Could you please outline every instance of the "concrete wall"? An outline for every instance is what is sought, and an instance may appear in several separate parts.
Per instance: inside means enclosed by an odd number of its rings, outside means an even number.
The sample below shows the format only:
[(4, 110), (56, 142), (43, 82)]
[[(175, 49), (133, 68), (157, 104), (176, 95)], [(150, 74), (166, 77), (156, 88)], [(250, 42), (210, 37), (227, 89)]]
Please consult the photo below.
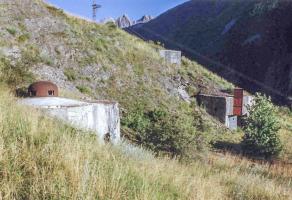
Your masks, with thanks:
[(217, 96), (202, 95), (198, 95), (197, 99), (200, 106), (204, 107), (206, 111), (220, 121), (220, 122), (225, 124), (226, 122), (227, 111), (226, 110), (226, 99), (225, 97)]
[(53, 108), (47, 109), (48, 113), (58, 118), (66, 121), (76, 128), (80, 128), (96, 132), (100, 139), (103, 140), (105, 136), (108, 132), (110, 135), (110, 139), (113, 143), (117, 143), (120, 139), (120, 122), (118, 104), (102, 104), (94, 103), (94, 104), (82, 106), (70, 107)]
[(234, 98), (229, 96), (227, 96), (226, 98), (225, 96), (226, 102), (226, 115), (229, 115), (227, 116), (232, 115), (235, 114), (233, 112), (234, 102)]
[(55, 97), (48, 97), (46, 98), (26, 98), (21, 101), (22, 104), (28, 105), (40, 108), (50, 115), (54, 117), (64, 121), (70, 124), (74, 127), (95, 132), (103, 142), (106, 134), (110, 134), (110, 140), (112, 143), (116, 143), (120, 141), (120, 125), (119, 108), (118, 103), (112, 102), (83, 102), (75, 100)]
[(225, 125), (230, 129), (232, 130), (236, 130), (238, 126), (238, 117), (233, 115), (229, 115), (231, 116), (226, 116), (226, 121)]
[(159, 53), (160, 51), (160, 56), (165, 59), (165, 60), (167, 63), (181, 65), (181, 51), (165, 50), (160, 50)]
[(251, 96), (244, 96), (243, 98), (243, 102), (242, 115), (247, 115), (248, 113), (247, 107), (252, 105), (253, 103), (254, 98)]
[[(200, 106), (204, 107), (207, 112), (214, 117), (224, 124), (228, 127), (232, 126), (233, 130), (234, 128), (235, 120), (237, 123), (237, 119), (233, 117), (233, 97), (225, 96), (202, 95), (197, 95), (197, 100)], [(235, 130), (238, 127), (236, 126)]]

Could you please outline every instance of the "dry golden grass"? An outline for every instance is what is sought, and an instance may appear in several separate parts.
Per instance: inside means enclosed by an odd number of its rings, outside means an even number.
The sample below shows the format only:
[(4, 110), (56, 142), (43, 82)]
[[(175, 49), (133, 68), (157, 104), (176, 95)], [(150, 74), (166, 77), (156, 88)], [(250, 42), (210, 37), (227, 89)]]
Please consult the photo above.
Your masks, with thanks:
[[(149, 152), (142, 150), (137, 150), (138, 156), (125, 150), (125, 145), (112, 147), (100, 145), (95, 136), (88, 133), (84, 133), (48, 118), (43, 117), (40, 112), (20, 106), (16, 106), (15, 99), (6, 92), (1, 92), (0, 98), (0, 199), (148, 199), (257, 199), (292, 199), (292, 177), (291, 166), (279, 165), (258, 164), (246, 159), (230, 155), (207, 153), (202, 159), (186, 164), (179, 163), (178, 161), (166, 158), (155, 158)], [(1, 90), (6, 91), (2, 86)]]
[(279, 110), (278, 117), (279, 115), (281, 130), (280, 128), (279, 135), (280, 135), (284, 150), (282, 156), (281, 154), (281, 159), (287, 162), (288, 162), (292, 163), (292, 111), (291, 111), (287, 108), (280, 108)]

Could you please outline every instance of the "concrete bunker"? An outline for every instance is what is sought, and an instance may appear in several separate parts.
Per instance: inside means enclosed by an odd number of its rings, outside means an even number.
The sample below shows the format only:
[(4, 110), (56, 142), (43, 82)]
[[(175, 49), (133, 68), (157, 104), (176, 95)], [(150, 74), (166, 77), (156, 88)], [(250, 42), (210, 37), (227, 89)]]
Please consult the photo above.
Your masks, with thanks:
[(217, 119), (222, 123), (232, 130), (237, 129), (237, 127), (241, 125), (243, 116), (246, 116), (248, 113), (247, 107), (252, 104), (253, 100), (253, 97), (244, 93), (244, 90), (240, 88), (236, 88), (238, 89), (234, 89), (234, 93), (233, 95), (227, 94), (219, 94), (215, 95), (205, 94), (198, 94), (197, 97), (197, 101), (199, 105), (204, 107), (208, 113)]
[(181, 56), (181, 51), (169, 50), (159, 50), (160, 55), (163, 59), (164, 57), (165, 62), (169, 64), (175, 64), (180, 66), (181, 64), (181, 60), (182, 54)]
[[(120, 125), (119, 106), (117, 102), (111, 101), (81, 101), (77, 100), (58, 97), (55, 95), (58, 95), (58, 90), (57, 86), (48, 82), (38, 82), (31, 85), (28, 91), (32, 93), (29, 98), (23, 98), (20, 103), (38, 108), (39, 108), (49, 115), (56, 118), (66, 122), (73, 126), (73, 127), (90, 131), (95, 132), (101, 141), (106, 143), (110, 142), (114, 144), (120, 142)], [(48, 94), (50, 90), (54, 90), (53, 95)]]
[(58, 87), (54, 83), (47, 81), (39, 81), (30, 85), (28, 89), (28, 96), (31, 97), (57, 97), (58, 95)]

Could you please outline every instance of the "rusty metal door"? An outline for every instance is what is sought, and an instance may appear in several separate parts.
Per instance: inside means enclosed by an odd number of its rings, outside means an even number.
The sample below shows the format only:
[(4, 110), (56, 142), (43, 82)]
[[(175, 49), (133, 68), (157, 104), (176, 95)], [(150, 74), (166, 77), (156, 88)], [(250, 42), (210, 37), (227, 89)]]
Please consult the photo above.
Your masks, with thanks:
[(234, 104), (233, 111), (234, 115), (238, 116), (242, 116), (243, 99), (243, 89), (239, 88), (237, 89), (235, 89), (234, 92)]

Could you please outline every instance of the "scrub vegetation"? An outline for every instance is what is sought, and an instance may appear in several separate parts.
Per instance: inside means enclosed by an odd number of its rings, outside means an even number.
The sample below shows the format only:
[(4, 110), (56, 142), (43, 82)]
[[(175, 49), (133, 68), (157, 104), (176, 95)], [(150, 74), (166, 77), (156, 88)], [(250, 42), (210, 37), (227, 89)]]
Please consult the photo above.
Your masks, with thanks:
[[(37, 0), (17, 0), (12, 4), (6, 4), (0, 7), (5, 15), (0, 21), (2, 27), (7, 27), (0, 31), (0, 59), (0, 76), (1, 80), (0, 111), (0, 199), (291, 199), (291, 167), (283, 162), (291, 159), (291, 112), (284, 109), (278, 110), (282, 118), (280, 133), (284, 151), (280, 155), (281, 161), (274, 164), (250, 160), (244, 157), (225, 153), (212, 151), (217, 141), (240, 144), (243, 136), (242, 131), (231, 133), (199, 107), (193, 99), (190, 104), (181, 100), (177, 91), (178, 86), (184, 86), (190, 96), (200, 92), (216, 92), (222, 89), (229, 90), (234, 86), (196, 63), (183, 57), (182, 67), (171, 66), (164, 63), (157, 50), (161, 48), (153, 43), (148, 43), (129, 35), (112, 24), (98, 25), (66, 14), (62, 11)], [(39, 79), (48, 79), (62, 86), (61, 90), (65, 97), (81, 98), (85, 96), (98, 99), (114, 100), (120, 102), (123, 135), (130, 142), (143, 147), (130, 150), (126, 143), (119, 146), (101, 145), (93, 134), (74, 129), (65, 124), (46, 117), (36, 110), (17, 105), (13, 92), (17, 89), (22, 88)], [(21, 13), (10, 12), (6, 6), (20, 5)], [(13, 34), (6, 30), (12, 26), (17, 31)], [(67, 85), (72, 90), (68, 94)]]
[(292, 169), (286, 165), (276, 164), (272, 165), (255, 163), (247, 159), (226, 154), (226, 155), (207, 153), (187, 164), (183, 164), (175, 159), (167, 158), (156, 158), (149, 151), (140, 150), (130, 151), (125, 144), (120, 146), (107, 146), (101, 145), (93, 134), (80, 131), (52, 119), (44, 117), (37, 111), (32, 112), (30, 108), (17, 106), (15, 98), (8, 92), (7, 87), (1, 85), (0, 104), (0, 192), (0, 199), (162, 199), (268, 199), (272, 200), (285, 199), (291, 199), (292, 189), (291, 183)]

